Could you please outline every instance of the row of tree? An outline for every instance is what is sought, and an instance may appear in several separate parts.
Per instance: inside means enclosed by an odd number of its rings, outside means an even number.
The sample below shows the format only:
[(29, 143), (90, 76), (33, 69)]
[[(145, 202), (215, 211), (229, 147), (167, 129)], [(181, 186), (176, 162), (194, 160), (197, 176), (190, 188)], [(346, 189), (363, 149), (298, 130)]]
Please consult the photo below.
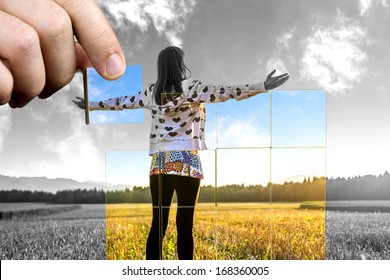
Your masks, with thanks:
[(335, 178), (327, 179), (326, 192), (326, 199), (329, 200), (390, 200), (390, 175), (387, 171), (383, 174), (378, 176), (370, 175), (360, 176), (348, 178)]
[[(283, 202), (295, 202), (317, 200), (317, 201), (328, 200), (390, 200), (390, 174), (386, 171), (383, 175), (375, 176), (369, 175), (350, 178), (330, 178), (332, 179), (318, 178), (306, 179), (302, 182), (286, 182), (282, 184), (274, 184), (270, 183), (266, 186), (258, 185), (228, 185), (216, 188), (210, 185), (201, 187), (199, 198), (199, 202)], [(58, 191), (56, 194), (39, 191), (22, 191), (18, 190), (6, 191), (0, 191), (0, 202), (36, 202), (59, 203), (63, 204), (72, 203), (151, 203), (151, 197), (149, 187), (134, 187), (130, 189), (110, 191), (97, 190), (96, 188), (92, 190), (74, 190)]]
[[(301, 183), (268, 184), (267, 186), (257, 185), (229, 185), (216, 188), (212, 186), (201, 186), (199, 197), (199, 202), (245, 202), (294, 201), (317, 200), (324, 200), (325, 196), (325, 178), (313, 178), (313, 180), (306, 180)], [(64, 204), (73, 203), (151, 203), (151, 196), (149, 187), (134, 187), (130, 189), (110, 191), (96, 190), (98, 189), (88, 190), (74, 190), (58, 191), (56, 194), (39, 191), (22, 191), (18, 190), (6, 191), (0, 191), (0, 202), (40, 202)]]
[(0, 191), (0, 202), (40, 202), (62, 204), (94, 204), (105, 203), (106, 194), (103, 190), (99, 190), (95, 189), (89, 190), (83, 189), (58, 191), (56, 194), (40, 191), (29, 191), (23, 190)]
[(305, 180), (302, 182), (287, 182), (283, 184), (273, 184), (269, 183), (267, 186), (257, 185), (251, 185), (247, 186), (241, 185), (229, 185), (216, 188), (209, 186), (202, 187), (199, 198), (199, 202), (213, 202), (215, 201), (222, 202), (296, 202), (313, 200), (322, 201), (325, 199), (325, 178), (318, 178), (314, 177), (313, 180)]

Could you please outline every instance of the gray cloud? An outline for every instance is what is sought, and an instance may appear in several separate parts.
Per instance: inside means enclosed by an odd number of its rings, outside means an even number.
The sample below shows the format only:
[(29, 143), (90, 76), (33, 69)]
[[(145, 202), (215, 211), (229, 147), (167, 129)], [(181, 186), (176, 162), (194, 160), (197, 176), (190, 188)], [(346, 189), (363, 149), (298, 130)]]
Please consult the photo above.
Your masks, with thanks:
[(360, 15), (363, 16), (367, 16), (369, 13), (370, 8), (375, 5), (378, 5), (384, 7), (390, 7), (390, 1), (386, 0), (360, 0), (359, 5)]
[(366, 36), (366, 30), (359, 24), (346, 17), (341, 11), (339, 13), (333, 25), (329, 26), (314, 26), (311, 35), (307, 37), (304, 41), (305, 48), (301, 60), (301, 67), (300, 74), (302, 79), (309, 79), (316, 83), (322, 88), (335, 95), (346, 92), (355, 86), (359, 82), (366, 71), (367, 56), (361, 45), (361, 43)]
[(195, 0), (136, 0), (122, 1), (118, 0), (102, 1), (102, 0), (97, 3), (106, 10), (115, 20), (115, 24), (117, 28), (131, 24), (138, 27), (142, 32), (146, 32), (150, 26), (154, 26), (158, 33), (160, 35), (164, 34), (172, 45), (181, 46), (183, 41), (180, 35), (185, 29), (187, 21), (193, 12), (196, 5)]

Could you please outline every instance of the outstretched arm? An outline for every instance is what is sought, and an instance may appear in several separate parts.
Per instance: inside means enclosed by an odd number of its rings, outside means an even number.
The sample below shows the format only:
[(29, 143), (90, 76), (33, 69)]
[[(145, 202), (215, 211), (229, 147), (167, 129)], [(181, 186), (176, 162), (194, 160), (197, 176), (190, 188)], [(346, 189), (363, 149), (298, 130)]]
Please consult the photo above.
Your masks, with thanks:
[[(146, 91), (142, 92), (140, 91), (134, 95), (123, 96), (121, 97), (116, 97), (105, 100), (99, 101), (89, 101), (89, 110), (93, 111), (94, 110), (115, 110), (132, 109), (143, 108), (148, 105), (148, 99), (146, 95)], [(80, 97), (75, 97), (79, 100), (73, 100), (76, 106), (82, 109), (85, 109), (85, 100)]]
[(194, 81), (188, 88), (190, 92), (189, 96), (187, 99), (188, 102), (195, 102), (200, 103), (205, 102), (210, 103), (223, 102), (229, 100), (229, 99), (242, 100), (258, 94), (263, 93), (267, 91), (275, 88), (281, 85), (287, 81), (290, 77), (288, 73), (283, 74), (278, 76), (273, 76), (276, 71), (277, 70), (273, 70), (267, 77), (266, 81), (261, 83), (241, 85), (228, 86), (222, 85), (211, 85), (203, 84), (198, 81)]

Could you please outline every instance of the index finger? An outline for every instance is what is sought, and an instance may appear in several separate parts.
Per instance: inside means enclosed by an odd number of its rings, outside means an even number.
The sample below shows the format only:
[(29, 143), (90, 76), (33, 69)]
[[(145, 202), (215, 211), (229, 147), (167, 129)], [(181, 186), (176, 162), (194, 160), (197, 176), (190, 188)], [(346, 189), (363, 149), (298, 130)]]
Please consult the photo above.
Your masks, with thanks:
[(286, 76), (289, 76), (289, 73), (284, 73), (280, 75), (273, 77), (276, 79), (282, 78)]
[(111, 80), (119, 78), (125, 72), (125, 58), (116, 36), (104, 15), (94, 1), (90, 0), (75, 0), (71, 1), (67, 0), (55, 0), (69, 15), (71, 19), (76, 37), (78, 41), (85, 51), (97, 71), (103, 78)]

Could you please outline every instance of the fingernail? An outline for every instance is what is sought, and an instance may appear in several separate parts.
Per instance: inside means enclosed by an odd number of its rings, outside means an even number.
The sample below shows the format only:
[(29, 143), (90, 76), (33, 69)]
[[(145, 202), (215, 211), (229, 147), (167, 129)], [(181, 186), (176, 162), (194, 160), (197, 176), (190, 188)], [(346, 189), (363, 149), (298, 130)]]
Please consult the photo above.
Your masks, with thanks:
[(116, 78), (123, 74), (123, 73), (125, 70), (124, 64), (122, 59), (121, 58), (118, 54), (112, 54), (108, 60), (107, 64), (106, 65), (106, 72), (109, 78)]

